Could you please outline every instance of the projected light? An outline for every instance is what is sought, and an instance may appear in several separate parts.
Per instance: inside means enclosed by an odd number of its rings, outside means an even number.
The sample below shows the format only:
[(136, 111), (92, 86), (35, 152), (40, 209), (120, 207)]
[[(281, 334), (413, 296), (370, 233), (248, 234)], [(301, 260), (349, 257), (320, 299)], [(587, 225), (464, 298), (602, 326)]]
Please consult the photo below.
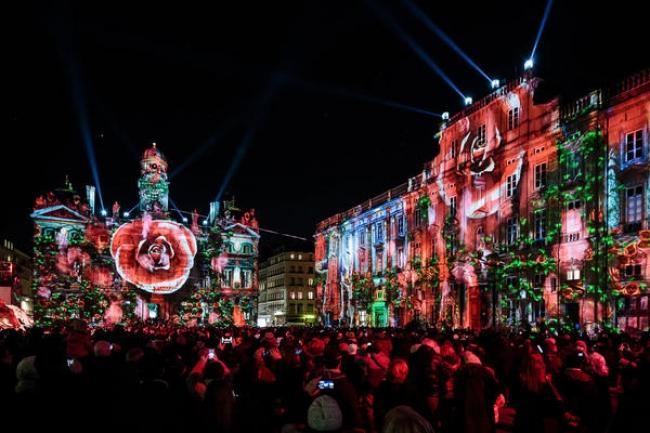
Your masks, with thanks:
[(495, 79), (491, 80), (491, 88), (494, 89), (498, 88), (500, 84), (500, 81), (498, 79)]
[(442, 120), (449, 120), (450, 116), (450, 113), (448, 112), (443, 112), (441, 116), (442, 118)]
[(104, 209), (102, 209), (100, 213), (101, 213), (102, 216), (107, 216), (108, 212)]
[(183, 217), (182, 220), (182, 221), (186, 223), (187, 221), (188, 223), (188, 218), (187, 217)]
[(127, 212), (124, 212), (123, 215), (126, 219), (127, 218), (131, 215), (130, 214), (127, 210)]
[(532, 69), (534, 64), (533, 59), (534, 58), (529, 58), (529, 59), (525, 61), (524, 66), (524, 70), (528, 70)]
[(470, 97), (465, 97), (464, 100), (465, 105), (468, 106), (472, 104), (473, 103), (473, 99)]
[(205, 225), (209, 224), (208, 223), (208, 221), (207, 220), (203, 220), (202, 224)]

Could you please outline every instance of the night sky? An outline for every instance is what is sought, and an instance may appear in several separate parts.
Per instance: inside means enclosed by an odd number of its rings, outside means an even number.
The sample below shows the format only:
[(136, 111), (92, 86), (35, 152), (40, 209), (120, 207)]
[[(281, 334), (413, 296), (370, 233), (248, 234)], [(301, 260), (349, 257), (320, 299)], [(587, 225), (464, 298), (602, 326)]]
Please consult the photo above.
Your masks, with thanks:
[[(242, 207), (255, 207), (261, 227), (311, 238), (317, 222), (399, 184), (422, 169), (424, 163), (434, 157), (439, 119), (370, 102), (366, 97), (390, 100), (435, 112), (457, 112), (463, 100), (374, 14), (366, 1), (305, 1), (223, 2), (214, 10), (178, 2), (21, 2), (5, 12), (4, 77), (1, 178), (3, 189), (0, 235), (26, 250), (31, 246), (32, 225), (29, 216), (35, 196), (62, 185), (66, 174), (79, 191), (93, 179), (84, 144), (82, 123), (88, 124), (88, 139), (95, 149), (100, 181), (106, 208), (117, 199), (125, 210), (137, 202), (138, 159), (153, 140), (168, 158), (170, 170), (186, 167), (171, 178), (170, 196), (181, 209), (206, 212), (221, 188), (228, 199), (232, 194)], [(575, 96), (648, 66), (646, 17), (637, 1), (616, 1), (608, 8), (591, 1), (556, 0), (536, 55), (535, 74), (545, 79), (544, 94)], [(491, 77), (515, 79), (531, 50), (547, 1), (440, 2), (418, 0), (417, 4)], [(374, 0), (404, 27), (464, 93), (477, 99), (489, 93), (488, 82), (409, 13), (400, 1)], [(285, 242), (283, 238), (264, 234), (261, 242), (266, 252)], [(231, 182), (222, 186), (231, 167)]]

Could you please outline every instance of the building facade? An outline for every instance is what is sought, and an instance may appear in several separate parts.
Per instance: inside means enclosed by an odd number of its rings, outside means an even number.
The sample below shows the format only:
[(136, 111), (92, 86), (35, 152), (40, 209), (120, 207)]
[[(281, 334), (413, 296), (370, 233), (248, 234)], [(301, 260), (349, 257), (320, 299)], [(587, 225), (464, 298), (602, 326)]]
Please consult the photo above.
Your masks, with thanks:
[(31, 314), (32, 263), (29, 255), (16, 248), (12, 242), (5, 239), (0, 246), (0, 300), (6, 304), (12, 304), (20, 306), (26, 313)]
[(534, 97), (539, 80), (529, 74), (507, 84), (443, 122), (437, 135), (439, 152), (421, 173), (399, 186), (356, 207), (324, 220), (317, 226), (315, 252), (319, 314), (324, 323), (383, 326), (403, 325), (413, 320), (438, 325), (478, 329), (493, 326), (531, 324), (543, 318), (548, 322), (592, 324), (601, 323), (648, 329), (647, 249), (650, 245), (648, 185), (648, 125), (650, 117), (650, 74), (645, 70), (612, 87), (592, 92), (582, 98), (565, 103), (558, 98), (539, 103)]
[(315, 307), (314, 268), (313, 252), (293, 251), (288, 251), (275, 254), (261, 264), (260, 271), (260, 286), (258, 320), (258, 326), (310, 325), (316, 323), (317, 316)]
[(115, 201), (110, 213), (105, 209), (97, 209), (95, 189), (88, 185), (85, 198), (78, 194), (67, 179), (65, 186), (37, 198), (31, 216), (35, 224), (34, 245), (34, 307), (37, 323), (45, 325), (73, 318), (81, 318), (96, 324), (112, 324), (135, 320), (160, 319), (171, 320), (190, 325), (207, 323), (239, 326), (256, 323), (258, 280), (257, 262), (259, 230), (254, 210), (243, 211), (235, 206), (234, 202), (210, 203), (209, 215), (199, 216), (198, 212), (184, 213), (177, 209), (170, 211), (169, 185), (167, 174), (167, 161), (155, 145), (144, 152), (140, 165), (139, 204), (121, 213), (120, 205)]

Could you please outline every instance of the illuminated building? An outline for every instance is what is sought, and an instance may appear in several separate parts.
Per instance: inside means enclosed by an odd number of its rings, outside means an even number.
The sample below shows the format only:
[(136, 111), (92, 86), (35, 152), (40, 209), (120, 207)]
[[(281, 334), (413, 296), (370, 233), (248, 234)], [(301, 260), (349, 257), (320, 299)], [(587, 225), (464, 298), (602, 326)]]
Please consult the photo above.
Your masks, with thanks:
[(0, 246), (0, 300), (6, 304), (13, 304), (18, 305), (27, 312), (31, 314), (31, 304), (30, 300), (32, 279), (32, 270), (31, 257), (27, 254), (14, 247), (13, 243), (5, 239)]
[(263, 262), (260, 267), (260, 285), (258, 311), (258, 326), (302, 325), (316, 323), (315, 294), (313, 285), (314, 277), (313, 252), (288, 251), (273, 255)]
[(404, 325), (415, 319), (430, 325), (478, 328), (533, 323), (543, 318), (549, 325), (603, 322), (648, 329), (648, 296), (646, 289), (650, 271), (647, 255), (650, 251), (650, 188), (648, 172), (648, 128), (650, 120), (650, 73), (646, 70), (611, 88), (595, 91), (578, 100), (565, 103), (558, 98), (543, 102), (533, 99), (539, 80), (528, 73), (444, 120), (437, 135), (439, 152), (420, 173), (403, 184), (318, 224), (315, 254), (319, 311), (323, 323), (382, 326)]
[(64, 187), (37, 198), (32, 215), (35, 224), (34, 247), (34, 308), (37, 321), (43, 324), (79, 317), (95, 324), (112, 324), (129, 320), (168, 319), (189, 325), (210, 323), (242, 325), (256, 323), (258, 278), (257, 273), (257, 258), (259, 230), (254, 210), (242, 211), (232, 202), (225, 202), (222, 211), (218, 202), (210, 203), (210, 213), (199, 223), (199, 215), (195, 210), (189, 219), (179, 211), (169, 212), (169, 183), (167, 177), (167, 161), (155, 145), (144, 152), (141, 162), (141, 175), (138, 183), (140, 203), (131, 210), (120, 213), (120, 205), (115, 201), (110, 214), (102, 209), (97, 217), (95, 206), (95, 188), (88, 186), (84, 200), (67, 180)]

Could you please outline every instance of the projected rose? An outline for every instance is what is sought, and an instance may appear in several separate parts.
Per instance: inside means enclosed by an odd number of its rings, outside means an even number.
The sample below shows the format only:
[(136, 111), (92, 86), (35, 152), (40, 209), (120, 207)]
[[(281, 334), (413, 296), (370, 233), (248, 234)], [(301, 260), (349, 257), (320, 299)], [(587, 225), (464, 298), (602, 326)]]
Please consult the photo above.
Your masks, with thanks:
[(197, 247), (195, 238), (191, 231), (180, 224), (170, 221), (152, 220), (146, 218), (121, 225), (114, 234), (111, 244), (111, 253), (115, 260), (117, 271), (126, 280), (144, 290), (152, 293), (167, 294), (178, 290), (186, 281), (193, 265)]

